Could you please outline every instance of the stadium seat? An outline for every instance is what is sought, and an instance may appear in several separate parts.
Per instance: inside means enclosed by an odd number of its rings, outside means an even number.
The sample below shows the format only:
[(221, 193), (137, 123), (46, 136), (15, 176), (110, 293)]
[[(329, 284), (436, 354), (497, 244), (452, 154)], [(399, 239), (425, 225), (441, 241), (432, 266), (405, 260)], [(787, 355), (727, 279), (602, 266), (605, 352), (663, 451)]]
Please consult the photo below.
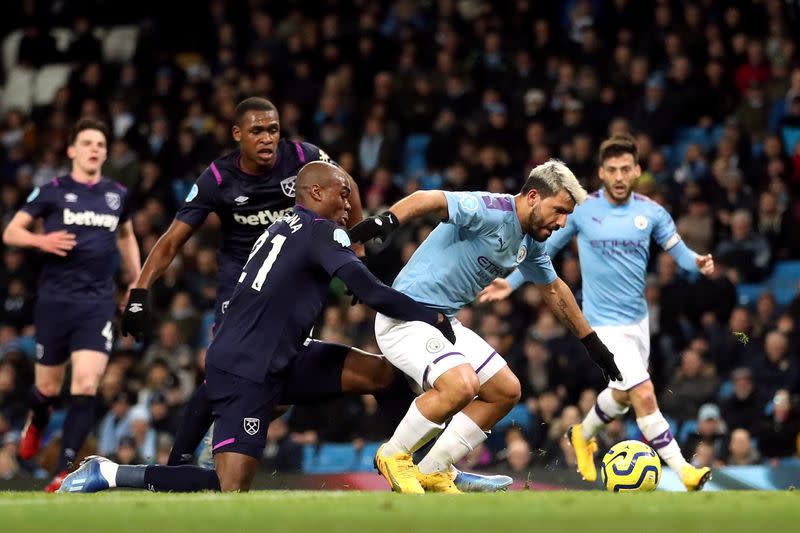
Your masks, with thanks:
[(71, 71), (70, 65), (66, 64), (48, 64), (40, 68), (36, 74), (34, 81), (33, 94), (33, 103), (36, 107), (50, 104), (59, 88), (65, 86), (68, 82)]
[(65, 53), (68, 49), (74, 37), (74, 32), (69, 28), (60, 27), (58, 28), (54, 28), (50, 31), (50, 35), (54, 38), (57, 50), (61, 53)]
[(380, 442), (366, 442), (359, 453), (354, 471), (358, 471), (365, 472), (374, 471), (374, 458), (378, 449), (382, 443)]
[(16, 66), (18, 55), (19, 46), (23, 35), (23, 29), (18, 29), (11, 32), (3, 39), (2, 46), (2, 50), (3, 66), (6, 73), (8, 73)]
[(695, 419), (690, 420), (684, 421), (680, 429), (678, 440), (680, 444), (684, 443), (691, 433), (698, 431), (698, 423)]
[(759, 295), (769, 288), (766, 285), (761, 283), (756, 284), (740, 283), (737, 287), (737, 297), (739, 305), (746, 306), (754, 305)]
[(102, 41), (103, 56), (105, 61), (113, 63), (124, 63), (130, 61), (135, 53), (139, 34), (139, 26), (131, 25), (116, 26), (109, 29)]
[(27, 114), (31, 109), (33, 102), (33, 86), (35, 74), (35, 70), (25, 67), (14, 66), (8, 74), (4, 90), (4, 97), (2, 103), (2, 113), (12, 109), (18, 109)]
[(305, 473), (309, 473), (313, 471), (316, 465), (317, 450), (317, 446), (313, 444), (307, 444), (303, 446), (302, 463), (302, 471)]
[(493, 433), (496, 432), (501, 434), (504, 433), (507, 428), (513, 425), (520, 427), (526, 433), (530, 431), (531, 427), (531, 415), (524, 403), (519, 403), (513, 407), (511, 411), (502, 419), (497, 423), (493, 429)]
[(355, 447), (349, 443), (323, 443), (318, 448), (315, 462), (313, 468), (309, 473), (327, 473), (346, 472), (353, 471), (357, 466), (357, 453)]
[(427, 147), (430, 141), (430, 134), (410, 134), (406, 139), (404, 149), (404, 169), (407, 177), (411, 177), (424, 171), (427, 167), (426, 154)]

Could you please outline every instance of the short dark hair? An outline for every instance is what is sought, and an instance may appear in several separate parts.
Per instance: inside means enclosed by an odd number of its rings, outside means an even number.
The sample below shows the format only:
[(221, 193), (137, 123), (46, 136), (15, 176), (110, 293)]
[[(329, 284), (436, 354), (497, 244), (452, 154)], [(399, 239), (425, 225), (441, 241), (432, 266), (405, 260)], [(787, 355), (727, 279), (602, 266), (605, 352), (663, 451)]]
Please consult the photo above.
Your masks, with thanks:
[(638, 148), (635, 140), (631, 135), (625, 134), (618, 134), (607, 139), (600, 145), (599, 152), (599, 164), (602, 166), (606, 159), (620, 156), (626, 154), (632, 155), (635, 163), (638, 163)]
[(68, 141), (68, 145), (73, 145), (81, 132), (87, 130), (96, 130), (102, 133), (108, 142), (109, 136), (109, 132), (105, 123), (99, 120), (88, 118), (82, 118), (76, 122), (70, 132)]
[(265, 98), (257, 97), (250, 97), (241, 101), (235, 108), (235, 114), (236, 124), (240, 123), (246, 113), (250, 111), (265, 111), (263, 112), (274, 111), (277, 113), (277, 109), (271, 101)]

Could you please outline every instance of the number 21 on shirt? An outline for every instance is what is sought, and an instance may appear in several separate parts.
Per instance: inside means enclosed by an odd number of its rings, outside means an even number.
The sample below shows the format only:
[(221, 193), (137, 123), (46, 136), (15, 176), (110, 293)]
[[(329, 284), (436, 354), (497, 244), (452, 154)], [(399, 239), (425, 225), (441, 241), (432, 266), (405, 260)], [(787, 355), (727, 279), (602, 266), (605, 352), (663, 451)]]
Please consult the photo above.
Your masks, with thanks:
[[(276, 234), (271, 240), (272, 247), (256, 274), (251, 286), (255, 290), (260, 292), (264, 282), (287, 238), (285, 235)], [(269, 232), (265, 232), (258, 240), (255, 244), (251, 252), (245, 265), (245, 269), (252, 258), (260, 249), (264, 244), (269, 236)], [(238, 283), (242, 283), (247, 275), (246, 269), (241, 273)]]

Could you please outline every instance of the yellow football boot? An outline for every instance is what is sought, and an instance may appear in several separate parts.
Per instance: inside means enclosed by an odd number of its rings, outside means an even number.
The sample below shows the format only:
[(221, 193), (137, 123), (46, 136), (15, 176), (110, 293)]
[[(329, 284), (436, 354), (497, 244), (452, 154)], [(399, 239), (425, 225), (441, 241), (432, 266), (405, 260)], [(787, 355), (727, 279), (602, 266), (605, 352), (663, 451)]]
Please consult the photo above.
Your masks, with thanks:
[(597, 473), (594, 459), (594, 455), (598, 448), (596, 439), (593, 437), (588, 440), (584, 438), (581, 428), (581, 424), (577, 424), (570, 427), (567, 433), (568, 438), (575, 451), (577, 462), (577, 472), (580, 473), (583, 479), (588, 482), (595, 482), (597, 478)]
[(417, 477), (417, 469), (413, 462), (411, 454), (407, 453), (400, 453), (389, 456), (384, 456), (382, 452), (386, 444), (382, 444), (375, 456), (375, 466), (383, 476), (390, 484), (393, 491), (401, 493), (412, 494), (424, 494), (424, 490), (421, 485)]
[(711, 471), (709, 467), (705, 467), (697, 468), (689, 464), (688, 464), (683, 467), (681, 474), (681, 479), (687, 490), (691, 492), (701, 490), (707, 481), (711, 480)]

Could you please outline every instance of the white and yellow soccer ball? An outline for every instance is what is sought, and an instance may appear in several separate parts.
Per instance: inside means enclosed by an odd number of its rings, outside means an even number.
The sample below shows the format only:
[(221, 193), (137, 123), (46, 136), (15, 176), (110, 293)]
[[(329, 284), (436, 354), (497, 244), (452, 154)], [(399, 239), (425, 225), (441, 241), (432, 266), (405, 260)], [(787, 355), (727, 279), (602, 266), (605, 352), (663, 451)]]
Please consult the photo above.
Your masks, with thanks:
[(629, 440), (614, 444), (602, 459), (601, 474), (602, 482), (609, 491), (617, 492), (652, 491), (656, 489), (661, 478), (661, 462), (659, 457), (653, 449), (645, 443), (635, 440)]

